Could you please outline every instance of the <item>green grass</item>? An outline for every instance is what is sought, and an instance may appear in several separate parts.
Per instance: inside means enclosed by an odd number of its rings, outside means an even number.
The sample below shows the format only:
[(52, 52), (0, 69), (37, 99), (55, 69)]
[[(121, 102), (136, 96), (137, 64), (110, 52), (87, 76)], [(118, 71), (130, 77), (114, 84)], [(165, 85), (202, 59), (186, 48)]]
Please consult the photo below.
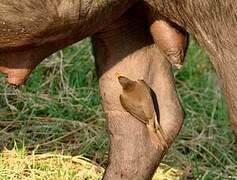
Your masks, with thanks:
[[(44, 61), (33, 73), (28, 80), (26, 85), (17, 90), (13, 90), (1, 82), (0, 93), (0, 103), (2, 108), (0, 110), (0, 126), (2, 129), (0, 132), (3, 138), (1, 140), (0, 145), (5, 146), (9, 149), (11, 149), (15, 140), (19, 147), (24, 144), (27, 148), (33, 149), (37, 147), (37, 152), (42, 153), (53, 151), (62, 151), (67, 154), (77, 155), (82, 154), (102, 164), (103, 164), (107, 156), (107, 138), (105, 120), (100, 103), (97, 79), (89, 40), (77, 44), (70, 48), (62, 50)], [(5, 80), (2, 78), (2, 82)]]
[[(106, 132), (106, 121), (101, 107), (98, 86), (98, 82), (95, 71), (94, 60), (91, 51), (90, 41), (87, 39), (71, 47), (58, 52), (47, 59), (39, 65), (30, 77), (25, 86), (23, 86), (18, 90), (14, 90), (4, 84), (4, 77), (0, 78), (0, 147), (10, 149), (14, 148), (19, 152), (30, 154), (35, 153), (39, 154), (52, 153), (58, 153), (70, 156), (82, 155), (104, 167), (107, 163), (108, 151), (107, 153), (108, 139)], [(185, 123), (180, 133), (163, 162), (170, 165), (185, 170), (185, 178), (198, 179), (225, 179), (229, 176), (237, 176), (237, 149), (229, 123), (224, 100), (219, 87), (216, 75), (210, 63), (206, 54), (191, 40), (185, 64), (181, 70), (174, 70), (176, 78), (176, 84), (181, 101), (186, 114)], [(0, 154), (0, 179), (8, 179), (4, 172), (9, 170), (2, 159)], [(69, 179), (74, 179), (74, 171), (68, 174)], [(62, 167), (58, 174), (67, 172)], [(46, 166), (44, 171), (48, 171)]]

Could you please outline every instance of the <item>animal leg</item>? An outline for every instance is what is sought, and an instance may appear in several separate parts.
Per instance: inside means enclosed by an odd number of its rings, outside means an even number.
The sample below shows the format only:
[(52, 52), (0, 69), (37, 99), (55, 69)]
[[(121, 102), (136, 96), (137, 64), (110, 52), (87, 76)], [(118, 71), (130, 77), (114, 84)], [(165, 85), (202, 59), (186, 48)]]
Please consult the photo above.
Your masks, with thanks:
[(139, 180), (150, 179), (155, 171), (164, 154), (163, 148), (155, 146), (151, 141), (147, 128), (134, 117), (124, 110), (119, 100), (122, 89), (114, 75), (116, 72), (120, 72), (128, 77), (132, 79), (144, 79), (151, 87), (158, 96), (161, 115), (161, 126), (167, 135), (167, 144), (171, 145), (179, 131), (182, 125), (183, 119), (183, 114), (175, 89), (171, 66), (168, 61), (165, 60), (160, 52), (155, 46), (151, 44), (149, 31), (146, 25), (145, 16), (140, 12), (144, 12), (139, 5), (131, 9), (113, 24), (107, 27), (104, 31), (93, 36), (92, 39), (96, 60), (96, 64), (99, 76), (100, 91), (102, 98), (103, 108), (106, 114), (108, 125), (108, 130), (110, 138), (109, 163), (104, 176), (104, 180), (111, 179), (119, 180), (124, 179)]
[(211, 60), (216, 70), (219, 77), (219, 81), (222, 86), (227, 104), (228, 109), (229, 113), (229, 116), (232, 128), (233, 128), (236, 139), (237, 141), (237, 62), (237, 48), (235, 47), (236, 48), (231, 51), (230, 51), (222, 53), (222, 59), (211, 57)]

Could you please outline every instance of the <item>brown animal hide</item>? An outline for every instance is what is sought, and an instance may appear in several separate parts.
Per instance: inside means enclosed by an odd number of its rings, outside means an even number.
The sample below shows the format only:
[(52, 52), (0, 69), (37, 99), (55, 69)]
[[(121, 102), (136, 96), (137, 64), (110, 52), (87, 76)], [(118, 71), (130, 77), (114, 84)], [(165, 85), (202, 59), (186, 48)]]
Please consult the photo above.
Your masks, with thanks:
[(89, 0), (25, 0), (14, 1), (10, 0), (0, 0), (0, 72), (7, 74), (7, 81), (12, 84), (18, 85), (22, 84), (26, 80), (30, 73), (35, 67), (39, 63), (45, 58), (54, 52), (86, 37), (100, 30), (105, 25), (121, 15), (125, 11), (129, 8), (134, 1), (129, 1), (127, 0), (119, 3), (115, 0), (111, 0), (98, 3), (97, 1)]
[(218, 74), (220, 81), (219, 81), (224, 91), (224, 95), (225, 95), (229, 112), (231, 123), (237, 138), (237, 0), (228, 0), (224, 1), (220, 0), (210, 0), (206, 1), (198, 0), (185, 0), (181, 1), (175, 0), (146, 0), (150, 7), (155, 12), (159, 14), (188, 31), (191, 34), (196, 38), (198, 42), (207, 52), (210, 56), (211, 61)]

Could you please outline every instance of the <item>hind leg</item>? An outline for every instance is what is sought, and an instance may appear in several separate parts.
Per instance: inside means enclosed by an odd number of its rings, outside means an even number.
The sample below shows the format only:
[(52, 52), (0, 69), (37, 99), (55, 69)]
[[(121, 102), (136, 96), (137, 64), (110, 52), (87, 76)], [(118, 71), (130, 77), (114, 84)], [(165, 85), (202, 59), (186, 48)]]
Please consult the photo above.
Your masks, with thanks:
[(228, 109), (229, 114), (230, 122), (235, 134), (237, 140), (237, 57), (237, 48), (234, 48), (232, 52), (230, 51), (222, 53), (222, 59), (211, 57), (211, 60), (216, 70), (219, 77), (219, 81), (223, 89)]
[(133, 79), (144, 79), (151, 87), (157, 95), (159, 102), (161, 116), (160, 121), (161, 126), (167, 135), (167, 144), (172, 144), (182, 125), (183, 119), (182, 111), (175, 89), (171, 66), (163, 57), (158, 49), (153, 45), (151, 45), (151, 38), (142, 14), (143, 10), (135, 8), (131, 10), (117, 21), (101, 33), (96, 34), (93, 38), (93, 46), (95, 50), (96, 63), (100, 80), (100, 91), (102, 99), (103, 108), (106, 113), (110, 138), (109, 163), (103, 179), (132, 179), (137, 180), (150, 179), (155, 171), (164, 154), (164, 149), (160, 146), (156, 146), (152, 143), (148, 132), (146, 126), (140, 122), (123, 109), (119, 100), (119, 96), (121, 93), (121, 87), (114, 75), (119, 72)]

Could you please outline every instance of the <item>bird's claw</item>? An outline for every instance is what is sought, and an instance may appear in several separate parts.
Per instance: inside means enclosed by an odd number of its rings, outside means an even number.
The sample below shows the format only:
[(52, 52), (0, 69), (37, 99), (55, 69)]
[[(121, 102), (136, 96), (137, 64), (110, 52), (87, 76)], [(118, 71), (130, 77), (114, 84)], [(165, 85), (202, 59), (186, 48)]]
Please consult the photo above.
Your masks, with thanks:
[(156, 129), (156, 135), (158, 136), (158, 140), (159, 139), (161, 144), (163, 148), (163, 150), (165, 150), (169, 148), (168, 144), (167, 144), (165, 136), (163, 130), (159, 129)]

